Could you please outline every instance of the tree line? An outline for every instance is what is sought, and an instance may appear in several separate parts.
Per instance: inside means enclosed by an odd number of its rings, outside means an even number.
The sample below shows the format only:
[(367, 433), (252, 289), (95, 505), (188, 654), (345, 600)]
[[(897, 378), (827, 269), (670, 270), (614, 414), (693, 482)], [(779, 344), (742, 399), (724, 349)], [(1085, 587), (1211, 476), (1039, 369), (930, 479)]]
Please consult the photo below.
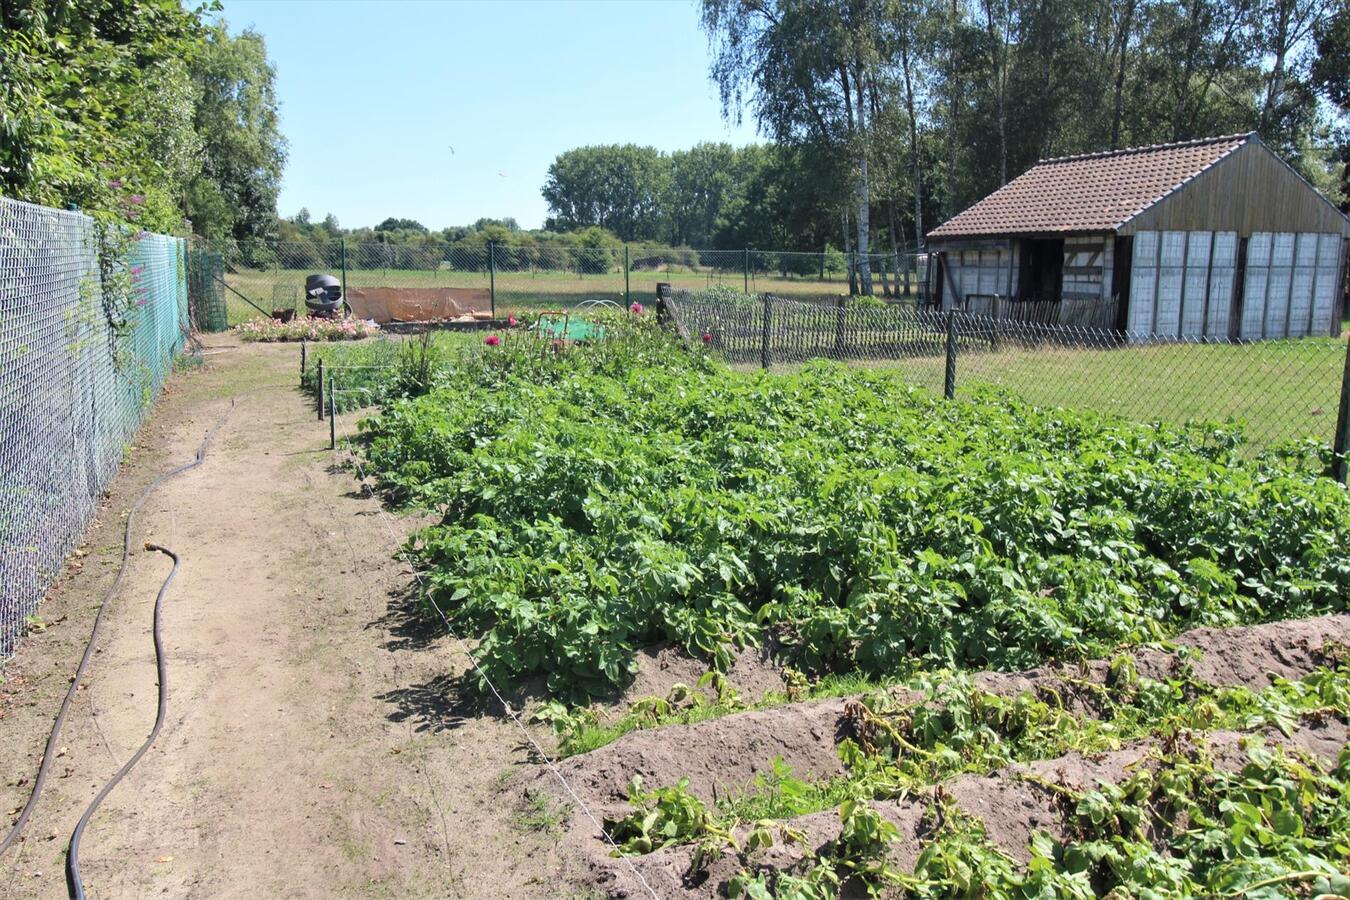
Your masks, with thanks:
[[(1346, 203), (1348, 45), (1350, 8), (1344, 0), (701, 0), (702, 24), (715, 51), (711, 72), (728, 116), (739, 117), (746, 108), (767, 137), (800, 151), (835, 202), (828, 205), (845, 248), (868, 252), (879, 234), (890, 244), (905, 234), (918, 236), (1044, 158), (1253, 130), (1323, 191)], [(857, 274), (863, 293), (872, 293), (865, 261)]]
[(272, 234), (276, 226), (276, 203), (287, 145), (279, 130), (273, 72), (262, 35), (249, 30), (232, 37), (224, 21), (209, 18), (209, 7), (189, 8), (177, 0), (4, 0), (0, 14), (0, 195), (51, 206), (78, 208), (97, 216), (156, 231), (241, 239)]

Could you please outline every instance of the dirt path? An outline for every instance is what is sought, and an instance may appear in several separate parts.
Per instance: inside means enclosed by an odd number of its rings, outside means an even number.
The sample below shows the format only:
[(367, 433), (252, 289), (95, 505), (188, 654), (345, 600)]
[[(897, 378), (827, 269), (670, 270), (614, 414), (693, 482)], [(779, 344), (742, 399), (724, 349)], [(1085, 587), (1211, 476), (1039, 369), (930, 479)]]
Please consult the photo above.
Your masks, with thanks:
[[(26, 641), (0, 683), (0, 803), (6, 822), (24, 799), (56, 707), (88, 635), (96, 604), (119, 562), (121, 513), (146, 482), (170, 466), (189, 460), (213, 420), (235, 402), (203, 466), (163, 486), (144, 507), (133, 545), (150, 539), (181, 552), (184, 564), (167, 600), (164, 632), (169, 661), (170, 709), (163, 737), (105, 803), (87, 831), (80, 856), (89, 896), (560, 896), (567, 864), (546, 829), (532, 830), (503, 783), (527, 758), (519, 730), (461, 697), (456, 677), (468, 663), (463, 647), (408, 614), (408, 572), (390, 559), (396, 542), (376, 501), (360, 496), (349, 473), (332, 471), (326, 430), (295, 390), (297, 348), (238, 345), (223, 338), (211, 343), (203, 370), (175, 375), (84, 549), (39, 611), (50, 627)], [(72, 710), (47, 790), (21, 844), (0, 859), (0, 896), (63, 897), (66, 840), (85, 804), (144, 738), (154, 720), (155, 686), (150, 628), (153, 599), (170, 563), (158, 553), (136, 552), (108, 615), (98, 654)]]

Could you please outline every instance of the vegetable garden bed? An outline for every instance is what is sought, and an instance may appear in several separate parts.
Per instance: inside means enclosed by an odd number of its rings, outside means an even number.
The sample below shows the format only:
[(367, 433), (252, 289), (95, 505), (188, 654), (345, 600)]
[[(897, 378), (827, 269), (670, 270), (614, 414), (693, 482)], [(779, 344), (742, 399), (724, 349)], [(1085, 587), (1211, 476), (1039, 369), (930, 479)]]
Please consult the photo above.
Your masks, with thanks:
[[(1225, 628), (1341, 612), (1350, 593), (1350, 497), (1324, 476), (1325, 449), (1306, 444), (1244, 455), (1242, 432), (1224, 426), (1150, 427), (1085, 412), (1033, 407), (992, 391), (951, 403), (883, 374), (817, 363), (790, 375), (741, 374), (678, 346), (639, 316), (607, 318), (607, 342), (585, 348), (518, 336), (434, 358), (405, 349), (367, 392), (382, 403), (355, 448), (389, 503), (435, 517), (407, 548), (427, 587), (425, 600), (474, 637), (481, 670), (501, 687), (537, 686), (536, 715), (556, 723), (580, 783), (610, 785), (592, 800), (609, 816), (611, 834), (668, 888), (760, 896), (827, 897), (846, 887), (937, 896), (1175, 895), (1252, 888), (1262, 897), (1339, 888), (1330, 875), (1348, 865), (1348, 760), (1337, 758), (1350, 708), (1350, 678), (1340, 651), (1298, 626), (1280, 627), (1316, 650), (1280, 680), (1206, 676), (1204, 656), (1145, 671), (1149, 650), (1120, 657), (1121, 648), (1168, 641), (1195, 627)], [(643, 648), (670, 643), (711, 668), (710, 677), (619, 709), (604, 705), (631, 681)], [(1020, 845), (989, 834), (958, 796), (978, 776), (1045, 800)], [(1035, 761), (1118, 751), (1142, 747), (1117, 788), (1055, 780), (1055, 766), (1024, 768)], [(782, 667), (782, 690), (744, 699), (721, 672), (753, 647)], [(679, 769), (707, 751), (741, 767), (737, 785), (720, 784), (717, 767), (683, 786)], [(639, 889), (627, 867), (596, 862), (593, 884), (619, 895)], [(781, 747), (750, 741), (725, 716), (777, 720)], [(1057, 687), (1036, 680), (967, 674), (1049, 665)], [(1247, 749), (1244, 734), (1260, 732), (1275, 750)], [(605, 777), (585, 777), (585, 760), (608, 761)], [(699, 793), (699, 782), (740, 793)], [(863, 685), (909, 685), (860, 694)]]

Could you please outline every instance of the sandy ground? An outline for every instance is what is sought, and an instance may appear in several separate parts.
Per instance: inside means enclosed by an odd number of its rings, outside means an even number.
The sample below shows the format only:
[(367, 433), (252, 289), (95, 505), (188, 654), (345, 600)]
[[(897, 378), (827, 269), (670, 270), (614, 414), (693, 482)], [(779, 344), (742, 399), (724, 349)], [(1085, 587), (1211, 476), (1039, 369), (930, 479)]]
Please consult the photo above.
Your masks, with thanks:
[[(182, 553), (183, 566), (166, 602), (164, 635), (169, 659), (170, 709), (162, 738), (106, 802), (87, 830), (80, 856), (89, 896), (361, 896), (566, 897), (570, 862), (559, 854), (556, 834), (529, 815), (506, 784), (530, 760), (521, 731), (464, 696), (457, 678), (468, 664), (463, 646), (411, 615), (404, 593), (411, 577), (391, 556), (408, 523), (393, 522), (332, 462), (326, 427), (296, 391), (298, 352), (294, 346), (239, 345), (224, 336), (209, 342), (203, 368), (174, 376), (81, 549), (39, 611), (48, 627), (25, 642), (0, 681), (0, 807), (6, 827), (25, 799), (51, 721), (85, 644), (97, 605), (118, 564), (124, 511), (144, 485), (163, 470), (189, 460), (211, 424), (235, 400), (204, 465), (162, 486), (143, 509), (133, 544), (154, 540)], [(0, 859), (0, 897), (64, 897), (64, 853), (70, 830), (97, 789), (140, 744), (153, 722), (156, 684), (150, 630), (153, 598), (170, 565), (162, 555), (137, 551), (110, 609), (97, 654), (73, 706), (45, 794), (20, 843)]]

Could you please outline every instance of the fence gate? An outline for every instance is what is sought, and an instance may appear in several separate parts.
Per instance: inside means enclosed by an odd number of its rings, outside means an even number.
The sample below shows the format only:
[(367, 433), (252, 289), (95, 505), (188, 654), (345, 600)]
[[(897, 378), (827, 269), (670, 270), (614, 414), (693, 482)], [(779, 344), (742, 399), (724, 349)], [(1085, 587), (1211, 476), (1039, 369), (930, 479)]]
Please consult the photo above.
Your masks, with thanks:
[(190, 245), (187, 255), (187, 271), (190, 317), (194, 329), (201, 332), (220, 332), (228, 329), (228, 316), (223, 284), (224, 274), (224, 258), (221, 253)]

